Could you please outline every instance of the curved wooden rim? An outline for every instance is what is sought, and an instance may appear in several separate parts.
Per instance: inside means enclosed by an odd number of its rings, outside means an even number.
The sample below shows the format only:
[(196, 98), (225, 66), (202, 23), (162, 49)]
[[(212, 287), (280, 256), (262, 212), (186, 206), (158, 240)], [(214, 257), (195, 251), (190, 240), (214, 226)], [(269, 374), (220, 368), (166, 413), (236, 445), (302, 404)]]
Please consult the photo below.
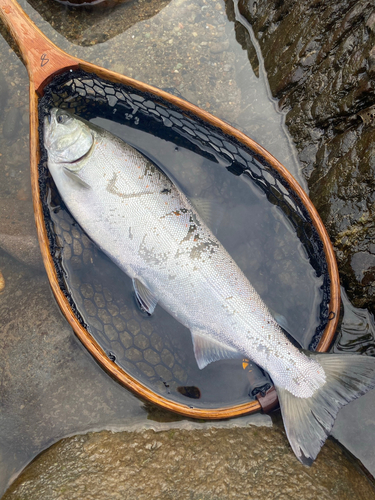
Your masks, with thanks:
[[(106, 354), (77, 319), (59, 286), (54, 263), (49, 251), (49, 244), (40, 197), (38, 167), (40, 158), (38, 126), (38, 95), (42, 95), (44, 86), (55, 76), (65, 70), (78, 68), (115, 83), (121, 83), (162, 98), (167, 101), (220, 129), (226, 134), (233, 137), (266, 160), (287, 182), (291, 188), (299, 197), (306, 208), (323, 243), (331, 284), (331, 296), (329, 308), (331, 318), (320, 341), (317, 350), (323, 352), (327, 350), (334, 337), (339, 315), (340, 298), (339, 277), (334, 251), (324, 226), (314, 206), (304, 191), (288, 171), (269, 153), (257, 143), (238, 130), (190, 103), (156, 88), (70, 56), (51, 43), (29, 19), (13, 0), (0, 0), (0, 16), (5, 20), (19, 44), (29, 72), (30, 80), (30, 147), (31, 177), (35, 217), (40, 247), (49, 281), (56, 300), (69, 323), (82, 343), (107, 372), (116, 380), (141, 397), (167, 409), (189, 417), (209, 419), (220, 419), (233, 417), (259, 411), (262, 405), (257, 401), (234, 406), (214, 409), (201, 409), (171, 401), (157, 394), (128, 374), (108, 358)], [(23, 21), (23, 28), (20, 36), (13, 20), (5, 17), (10, 13)], [(45, 66), (38, 67), (43, 60), (43, 53), (52, 63), (47, 72)], [(27, 42), (31, 33), (33, 41), (31, 54)], [(25, 24), (28, 35), (25, 42)]]

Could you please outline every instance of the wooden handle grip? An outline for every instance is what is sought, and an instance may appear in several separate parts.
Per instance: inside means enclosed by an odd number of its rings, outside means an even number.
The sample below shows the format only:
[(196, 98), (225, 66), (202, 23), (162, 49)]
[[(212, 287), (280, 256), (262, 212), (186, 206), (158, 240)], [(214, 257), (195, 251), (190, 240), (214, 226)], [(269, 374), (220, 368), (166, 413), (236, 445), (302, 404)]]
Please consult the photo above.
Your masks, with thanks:
[(36, 26), (18, 4), (15, 0), (0, 0), (0, 17), (4, 22), (17, 43), (21, 52), (24, 62), (28, 70), (30, 80), (33, 84), (38, 94), (42, 96), (44, 86), (51, 80), (54, 75), (69, 68), (78, 68), (79, 60), (67, 54), (52, 43)]

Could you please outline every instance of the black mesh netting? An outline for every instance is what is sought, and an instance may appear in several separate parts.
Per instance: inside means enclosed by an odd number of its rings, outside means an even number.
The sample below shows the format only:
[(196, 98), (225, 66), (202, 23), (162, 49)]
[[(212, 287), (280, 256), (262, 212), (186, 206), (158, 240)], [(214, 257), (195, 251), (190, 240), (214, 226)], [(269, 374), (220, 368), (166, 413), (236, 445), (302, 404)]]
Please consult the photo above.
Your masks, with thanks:
[[(234, 367), (234, 360), (227, 361), (227, 372), (221, 369), (215, 372), (214, 363), (206, 369), (215, 380), (216, 394), (212, 383), (206, 383), (191, 356), (191, 341), (186, 329), (172, 319), (160, 307), (151, 318), (140, 311), (135, 304), (130, 279), (118, 271), (116, 267), (94, 244), (74, 220), (60, 198), (47, 169), (47, 155), (43, 145), (43, 121), (52, 107), (66, 108), (88, 120), (102, 118), (154, 135), (222, 165), (235, 176), (245, 176), (266, 194), (268, 202), (277, 207), (293, 228), (304, 248), (311, 266), (322, 282), (319, 310), (320, 323), (310, 338), (310, 349), (315, 349), (329, 320), (330, 281), (322, 243), (302, 202), (283, 177), (264, 160), (241, 143), (208, 123), (162, 99), (127, 86), (109, 82), (81, 71), (70, 71), (59, 76), (45, 88), (44, 97), (40, 100), (39, 111), (41, 159), (39, 167), (41, 195), (51, 254), (54, 260), (60, 286), (78, 318), (95, 340), (119, 366), (157, 392), (176, 400), (186, 400), (186, 396), (195, 399), (194, 405), (207, 407), (235, 403), (251, 398), (259, 389), (270, 383), (269, 378), (259, 369), (239, 364)], [(219, 402), (221, 393), (224, 400)], [(226, 401), (226, 393), (231, 394)], [(231, 379), (235, 379), (234, 388)]]

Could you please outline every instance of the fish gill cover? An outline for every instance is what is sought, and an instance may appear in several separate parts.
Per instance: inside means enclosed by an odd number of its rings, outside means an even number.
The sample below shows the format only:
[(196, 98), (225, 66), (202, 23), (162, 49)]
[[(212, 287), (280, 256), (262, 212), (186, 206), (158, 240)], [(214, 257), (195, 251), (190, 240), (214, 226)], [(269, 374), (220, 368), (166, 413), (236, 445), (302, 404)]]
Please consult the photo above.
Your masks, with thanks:
[[(173, 400), (186, 403), (186, 397), (194, 398), (194, 406), (205, 408), (230, 405), (252, 399), (259, 388), (269, 387), (270, 378), (257, 367), (240, 363), (235, 360), (225, 360), (226, 370), (222, 370), (216, 362), (207, 368), (211, 373), (204, 378), (197, 368), (187, 330), (159, 307), (151, 319), (135, 306), (130, 278), (119, 272), (117, 268), (92, 242), (72, 217), (59, 196), (47, 169), (47, 154), (43, 142), (43, 125), (45, 117), (53, 107), (66, 109), (87, 120), (102, 119), (144, 132), (174, 144), (176, 148), (189, 150), (235, 176), (245, 178), (263, 192), (269, 204), (275, 206), (293, 229), (307, 256), (310, 265), (321, 284), (318, 311), (319, 321), (315, 331), (309, 332), (308, 349), (315, 349), (329, 320), (330, 280), (322, 242), (303, 203), (285, 180), (265, 159), (219, 129), (163, 99), (121, 84), (115, 84), (83, 71), (69, 71), (57, 77), (45, 89), (45, 93), (39, 104), (40, 142), (41, 157), (39, 167), (41, 198), (50, 247), (60, 286), (78, 319), (113, 362), (157, 393)], [(197, 389), (186, 391), (180, 387), (194, 388), (198, 384)], [(199, 395), (199, 400), (190, 394)]]

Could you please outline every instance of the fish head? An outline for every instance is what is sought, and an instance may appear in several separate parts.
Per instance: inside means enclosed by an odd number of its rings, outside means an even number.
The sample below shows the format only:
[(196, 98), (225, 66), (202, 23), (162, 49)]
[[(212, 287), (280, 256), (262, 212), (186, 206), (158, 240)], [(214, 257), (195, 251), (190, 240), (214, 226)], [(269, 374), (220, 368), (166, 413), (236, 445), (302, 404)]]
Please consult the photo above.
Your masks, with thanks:
[(94, 142), (94, 133), (86, 123), (63, 109), (53, 108), (45, 118), (44, 123), (44, 144), (48, 153), (49, 164), (53, 163), (55, 166), (59, 164), (72, 172), (78, 172), (82, 167), (84, 163), (82, 161), (90, 151)]

